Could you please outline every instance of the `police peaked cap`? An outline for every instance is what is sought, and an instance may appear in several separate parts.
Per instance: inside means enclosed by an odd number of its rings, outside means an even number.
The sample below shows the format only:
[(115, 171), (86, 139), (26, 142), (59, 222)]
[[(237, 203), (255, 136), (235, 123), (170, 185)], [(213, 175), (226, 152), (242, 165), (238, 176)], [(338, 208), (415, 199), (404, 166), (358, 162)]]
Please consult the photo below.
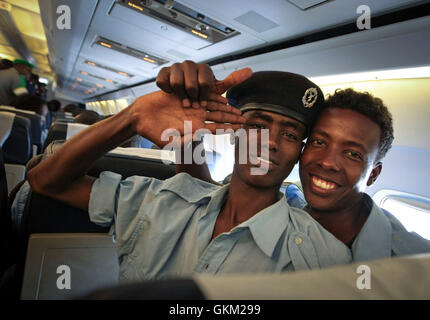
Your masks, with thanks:
[(309, 131), (317, 116), (322, 109), (324, 104), (324, 99), (322, 91), (318, 86), (302, 75), (287, 72), (273, 71), (254, 72), (251, 77), (239, 84), (229, 89), (227, 93), (227, 97), (229, 104), (240, 109), (242, 113), (253, 110), (260, 110), (272, 112), (287, 116), (303, 123)]

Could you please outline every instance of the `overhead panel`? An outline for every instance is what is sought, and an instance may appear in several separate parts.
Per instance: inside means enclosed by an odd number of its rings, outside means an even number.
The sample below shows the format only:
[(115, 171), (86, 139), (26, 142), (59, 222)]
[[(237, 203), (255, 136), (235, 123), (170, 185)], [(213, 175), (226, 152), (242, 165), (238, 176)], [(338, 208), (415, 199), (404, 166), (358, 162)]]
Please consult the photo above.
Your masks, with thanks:
[(118, 0), (112, 8), (110, 15), (152, 33), (193, 49), (198, 50), (239, 34), (241, 34), (229, 26), (223, 24), (189, 7), (174, 1), (158, 0)]
[(101, 69), (114, 73), (123, 77), (132, 78), (134, 75), (131, 74), (114, 68), (104, 65), (92, 61), (86, 60), (85, 59), (84, 63), (92, 67), (100, 68)]
[(154, 65), (159, 66), (168, 62), (168, 61), (160, 57), (154, 55), (122, 44), (102, 37), (99, 37), (95, 42), (95, 44), (116, 51), (145, 61)]
[(286, 0), (289, 2), (293, 4), (302, 10), (306, 10), (319, 5), (325, 2), (332, 1), (330, 0)]

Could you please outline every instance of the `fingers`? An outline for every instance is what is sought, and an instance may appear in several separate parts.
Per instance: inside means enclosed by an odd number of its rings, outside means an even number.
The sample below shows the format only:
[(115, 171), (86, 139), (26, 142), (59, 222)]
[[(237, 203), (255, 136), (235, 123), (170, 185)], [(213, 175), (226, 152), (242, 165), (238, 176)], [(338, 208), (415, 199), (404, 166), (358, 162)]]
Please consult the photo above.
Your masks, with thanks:
[(157, 76), (156, 80), (156, 84), (159, 88), (165, 92), (170, 93), (174, 92), (173, 91), (170, 85), (170, 67), (166, 67), (162, 68)]
[(225, 92), (230, 88), (244, 81), (249, 78), (252, 74), (253, 73), (251, 69), (249, 68), (245, 68), (233, 72), (223, 80), (222, 81), (218, 81), (215, 83), (216, 93), (221, 94)]
[(209, 101), (212, 101), (224, 104), (228, 104), (228, 99), (218, 94), (212, 92), (212, 93), (209, 94)]
[(210, 96), (211, 89), (213, 85), (215, 82), (215, 78), (211, 69), (207, 64), (199, 64), (197, 65), (198, 71), (198, 77), (199, 93), (199, 97), (198, 97), (202, 107), (206, 107), (207, 105), (207, 101), (209, 100)]
[(185, 88), (185, 93), (191, 102), (191, 105), (195, 108), (201, 107), (198, 103), (199, 90), (198, 75), (198, 70), (197, 66), (194, 62), (186, 61), (179, 66), (183, 69), (184, 84)]
[(205, 120), (214, 122), (219, 123), (241, 124), (243, 124), (246, 122), (246, 118), (242, 116), (235, 114), (230, 113), (221, 111), (212, 111), (206, 113), (206, 118)]
[(229, 129), (236, 130), (240, 129), (243, 126), (239, 124), (234, 124), (216, 123), (206, 123), (204, 127), (204, 128), (209, 130), (210, 131), (214, 134), (218, 133), (215, 131), (219, 130), (223, 130), (225, 131)]
[(159, 88), (168, 93), (173, 93), (181, 99), (184, 107), (191, 107), (198, 108), (201, 106), (206, 107), (214, 84), (216, 80), (210, 67), (206, 64), (197, 64), (191, 61), (185, 61), (182, 63), (175, 63), (170, 67), (162, 68), (157, 76), (156, 83)]
[(191, 105), (185, 91), (185, 86), (184, 73), (182, 68), (178, 63), (174, 64), (170, 67), (170, 77), (169, 82), (174, 94), (180, 98), (184, 107), (188, 107)]
[(212, 101), (209, 101), (206, 109), (212, 111), (220, 111), (235, 114), (240, 116), (242, 115), (241, 111), (237, 108), (225, 104)]

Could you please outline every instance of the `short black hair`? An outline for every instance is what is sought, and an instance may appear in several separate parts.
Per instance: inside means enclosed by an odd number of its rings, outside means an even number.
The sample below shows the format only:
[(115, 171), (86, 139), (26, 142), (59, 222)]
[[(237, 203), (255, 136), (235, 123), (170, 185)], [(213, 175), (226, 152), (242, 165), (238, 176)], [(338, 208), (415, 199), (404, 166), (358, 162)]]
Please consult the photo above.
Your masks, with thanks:
[(85, 110), (76, 116), (75, 115), (74, 122), (77, 123), (85, 124), (87, 125), (91, 125), (101, 120), (101, 118), (97, 112), (89, 110)]
[(9, 103), (9, 105), (14, 107), (20, 109), (31, 111), (33, 111), (39, 114), (42, 114), (43, 104), (44, 106), (45, 102), (41, 97), (35, 95), (27, 94), (23, 94), (13, 98)]
[(388, 109), (381, 99), (373, 96), (373, 95), (367, 92), (358, 92), (351, 88), (341, 90), (337, 89), (333, 95), (329, 95), (325, 101), (325, 108), (336, 108), (353, 110), (369, 118), (376, 123), (380, 127), (381, 133), (379, 148), (376, 161), (380, 161), (386, 154), (391, 147), (394, 139), (392, 116)]
[(78, 105), (72, 103), (67, 105), (63, 108), (63, 111), (66, 112), (73, 113), (71, 114), (75, 117), (76, 116), (84, 110), (78, 107)]
[(8, 69), (13, 67), (13, 62), (11, 60), (7, 59), (1, 59), (0, 64), (0, 69)]

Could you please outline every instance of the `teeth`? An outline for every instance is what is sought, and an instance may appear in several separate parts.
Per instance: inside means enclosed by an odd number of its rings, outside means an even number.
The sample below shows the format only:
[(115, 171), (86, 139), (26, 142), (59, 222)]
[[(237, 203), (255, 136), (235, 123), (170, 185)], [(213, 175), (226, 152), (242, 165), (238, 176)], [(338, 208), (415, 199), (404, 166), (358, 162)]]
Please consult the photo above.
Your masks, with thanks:
[(312, 178), (312, 182), (317, 186), (320, 188), (327, 190), (330, 190), (335, 188), (337, 186), (333, 183), (329, 182), (322, 179), (316, 178), (318, 177), (313, 176)]

